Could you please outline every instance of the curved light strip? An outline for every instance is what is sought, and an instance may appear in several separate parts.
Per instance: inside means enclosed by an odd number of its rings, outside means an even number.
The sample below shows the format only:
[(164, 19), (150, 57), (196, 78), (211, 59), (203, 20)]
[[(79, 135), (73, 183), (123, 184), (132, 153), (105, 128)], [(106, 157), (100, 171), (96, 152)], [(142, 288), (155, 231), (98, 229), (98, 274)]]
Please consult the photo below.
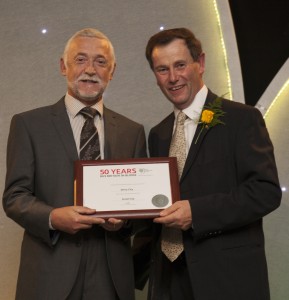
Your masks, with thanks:
[(227, 53), (223, 36), (222, 29), (219, 12), (218, 9), (217, 5), (216, 0), (213, 0), (213, 2), (216, 14), (217, 20), (220, 36), (221, 44), (224, 56), (226, 73), (227, 78), (228, 92), (229, 93), (228, 98), (231, 99), (232, 99), (232, 92), (231, 79), (229, 70), (228, 63)]
[(289, 57), (287, 60), (279, 70), (275, 76), (272, 80), (267, 88), (259, 100), (256, 104), (256, 107), (260, 110), (264, 117), (264, 118), (267, 117), (269, 112), (272, 107), (272, 105), (276, 104), (276, 101), (280, 99), (282, 94), (284, 93), (289, 84), (288, 73), (289, 75)]
[(264, 115), (264, 117), (265, 119), (268, 115), (270, 111), (274, 104), (275, 104), (282, 94), (286, 89), (288, 86), (289, 88), (289, 78), (282, 87), (276, 96), (273, 100), (269, 107)]

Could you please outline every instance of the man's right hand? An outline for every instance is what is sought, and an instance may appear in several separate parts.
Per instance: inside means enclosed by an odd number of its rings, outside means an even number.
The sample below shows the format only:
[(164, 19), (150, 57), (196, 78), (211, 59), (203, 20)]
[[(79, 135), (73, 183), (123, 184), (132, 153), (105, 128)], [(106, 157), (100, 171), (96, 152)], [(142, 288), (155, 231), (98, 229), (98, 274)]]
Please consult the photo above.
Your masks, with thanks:
[(62, 231), (70, 234), (74, 234), (83, 229), (89, 229), (95, 224), (104, 224), (106, 220), (93, 216), (96, 211), (92, 209), (86, 207), (78, 206), (66, 206), (68, 207), (56, 208), (51, 211), (50, 218), (51, 223), (52, 227), (56, 230)]

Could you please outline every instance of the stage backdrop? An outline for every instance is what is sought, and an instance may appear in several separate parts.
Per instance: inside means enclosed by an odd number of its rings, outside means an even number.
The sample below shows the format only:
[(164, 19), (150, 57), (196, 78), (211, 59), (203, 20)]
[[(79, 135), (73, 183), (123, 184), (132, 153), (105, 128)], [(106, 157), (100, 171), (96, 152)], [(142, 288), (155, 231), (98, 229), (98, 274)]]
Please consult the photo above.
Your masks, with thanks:
[[(36, 0), (16, 1), (0, 0), (0, 41), (1, 68), (0, 79), (1, 102), (0, 117), (0, 188), (1, 194), (4, 188), (6, 145), (11, 117), (17, 113), (38, 107), (54, 103), (66, 93), (65, 79), (59, 73), (59, 61), (66, 41), (76, 31), (85, 27), (94, 27), (104, 32), (111, 40), (115, 48), (117, 63), (115, 75), (105, 95), (105, 105), (145, 125), (146, 133), (173, 109), (158, 89), (154, 78), (145, 59), (144, 52), (148, 38), (163, 28), (186, 27), (192, 30), (202, 41), (206, 57), (205, 83), (215, 92), (221, 94), (228, 93), (228, 97), (245, 103), (242, 77), (237, 44), (228, 1), (167, 0), (96, 0), (84, 0), (80, 1), (68, 0), (58, 0), (40, 1)], [(289, 295), (288, 283), (289, 279), (288, 254), (289, 243), (288, 232), (289, 213), (288, 192), (284, 191), (282, 207), (271, 215), (265, 218), (265, 225), (272, 300), (285, 300)], [(0, 300), (10, 300), (14, 299), (23, 229), (6, 217), (1, 207), (0, 212)], [(282, 185), (288, 188), (288, 131), (286, 110), (288, 110), (288, 88), (285, 87), (276, 104), (266, 117), (275, 147)], [(270, 95), (266, 94), (259, 104), (264, 114), (285, 82), (283, 75), (270, 88)], [(146, 298), (146, 291), (137, 292), (137, 299), (142, 300)]]

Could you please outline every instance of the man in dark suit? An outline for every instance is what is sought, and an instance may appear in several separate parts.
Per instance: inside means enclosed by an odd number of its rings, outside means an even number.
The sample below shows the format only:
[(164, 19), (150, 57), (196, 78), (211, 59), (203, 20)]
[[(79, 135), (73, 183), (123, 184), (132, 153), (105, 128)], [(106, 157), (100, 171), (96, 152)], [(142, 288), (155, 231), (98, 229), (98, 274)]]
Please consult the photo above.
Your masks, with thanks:
[(103, 103), (103, 93), (113, 76), (115, 65), (115, 59), (113, 47), (107, 37), (95, 29), (88, 28), (78, 32), (68, 41), (61, 59), (61, 72), (67, 79), (68, 90), (66, 96), (55, 104), (15, 115), (12, 120), (7, 149), (7, 172), (3, 203), (7, 215), (25, 229), (21, 252), (21, 259), (17, 286), (16, 299), (31, 300), (78, 300), (82, 299), (119, 300), (134, 300), (133, 270), (130, 245), (130, 237), (134, 229), (130, 222), (112, 218), (107, 220), (93, 216), (95, 209), (73, 205), (74, 161), (79, 159), (81, 130), (86, 118), (78, 112), (85, 107), (97, 108), (98, 114), (93, 119), (99, 138), (101, 159), (122, 159), (146, 156), (146, 144), (143, 126), (106, 108)]
[[(153, 241), (149, 289), (149, 300), (183, 299), (208, 300), (269, 300), (269, 292), (262, 223), (262, 218), (280, 205), (281, 195), (272, 145), (261, 114), (257, 109), (235, 102), (223, 99), (212, 93), (205, 85), (202, 78), (205, 68), (205, 57), (200, 44), (191, 31), (184, 28), (178, 28), (162, 31), (151, 37), (146, 47), (146, 56), (156, 77), (157, 83), (165, 96), (174, 106), (174, 111), (150, 131), (149, 138), (150, 157), (168, 156), (176, 126), (176, 118), (181, 111), (187, 116), (182, 125), (184, 129), (186, 160), (180, 175), (180, 200), (161, 212), (160, 217), (154, 219)], [(169, 260), (164, 253), (163, 241), (172, 242), (169, 238), (163, 237), (164, 228), (173, 228), (182, 233), (180, 243), (184, 248), (177, 257)], [(170, 250), (178, 249), (179, 241), (175, 241)]]

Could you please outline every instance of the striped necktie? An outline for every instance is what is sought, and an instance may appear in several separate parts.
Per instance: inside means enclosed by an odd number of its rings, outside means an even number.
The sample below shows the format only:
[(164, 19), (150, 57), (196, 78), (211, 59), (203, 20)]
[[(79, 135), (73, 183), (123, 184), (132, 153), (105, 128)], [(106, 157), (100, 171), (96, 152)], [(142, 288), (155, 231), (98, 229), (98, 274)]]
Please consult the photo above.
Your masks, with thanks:
[(94, 117), (99, 113), (96, 109), (89, 107), (84, 107), (79, 113), (83, 115), (85, 119), (85, 122), (82, 128), (80, 139), (80, 153), (79, 155), (81, 160), (96, 160), (100, 159), (100, 150), (99, 137), (97, 129), (95, 126), (94, 121)]

